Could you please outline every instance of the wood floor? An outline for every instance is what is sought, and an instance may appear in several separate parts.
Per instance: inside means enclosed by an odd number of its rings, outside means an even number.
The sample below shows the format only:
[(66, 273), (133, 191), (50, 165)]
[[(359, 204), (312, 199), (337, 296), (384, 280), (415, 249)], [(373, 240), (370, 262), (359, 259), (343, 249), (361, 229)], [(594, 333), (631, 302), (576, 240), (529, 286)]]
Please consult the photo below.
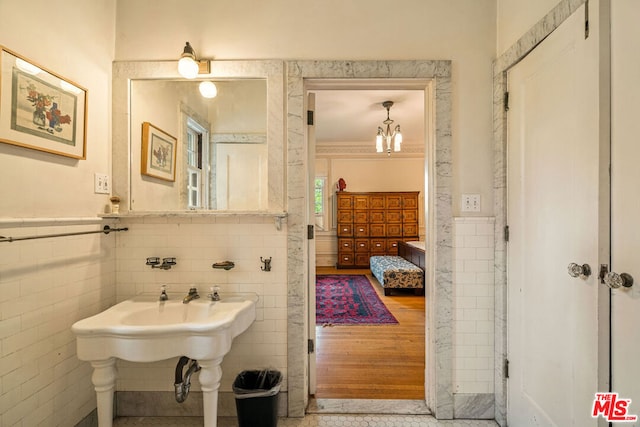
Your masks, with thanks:
[(317, 389), (315, 397), (325, 399), (403, 399), (424, 400), (425, 331), (425, 296), (414, 296), (412, 292), (384, 296), (383, 289), (369, 270), (338, 270), (328, 267), (317, 267), (317, 274), (366, 274), (381, 299), (397, 319), (400, 324), (368, 326), (350, 325), (316, 326)]

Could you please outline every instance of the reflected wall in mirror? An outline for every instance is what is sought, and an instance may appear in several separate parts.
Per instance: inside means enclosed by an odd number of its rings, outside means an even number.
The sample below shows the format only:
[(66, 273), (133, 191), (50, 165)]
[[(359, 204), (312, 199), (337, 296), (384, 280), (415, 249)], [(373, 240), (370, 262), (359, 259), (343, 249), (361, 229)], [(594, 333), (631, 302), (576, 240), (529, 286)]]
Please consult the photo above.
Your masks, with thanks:
[[(113, 190), (121, 199), (121, 212), (151, 212), (207, 210), (242, 212), (284, 212), (284, 157), (283, 64), (279, 61), (212, 61), (210, 74), (200, 76), (198, 80), (186, 80), (179, 77), (175, 61), (154, 62), (114, 62), (114, 97)], [(141, 174), (142, 122), (148, 122), (178, 139), (175, 182), (165, 181)], [(198, 89), (201, 80), (215, 81), (218, 91), (217, 97), (210, 99), (202, 97)]]

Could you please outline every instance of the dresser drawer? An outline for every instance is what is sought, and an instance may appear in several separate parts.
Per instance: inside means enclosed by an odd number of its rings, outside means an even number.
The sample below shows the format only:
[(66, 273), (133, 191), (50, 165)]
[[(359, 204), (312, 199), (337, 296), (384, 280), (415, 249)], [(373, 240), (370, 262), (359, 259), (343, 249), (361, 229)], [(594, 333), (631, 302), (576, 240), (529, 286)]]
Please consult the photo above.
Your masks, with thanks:
[(384, 209), (386, 208), (385, 201), (385, 196), (383, 195), (369, 195), (369, 208), (373, 210), (378, 209)]
[(416, 223), (412, 224), (404, 224), (403, 227), (403, 236), (405, 237), (418, 236), (418, 225), (419, 224)]
[(385, 224), (374, 223), (369, 225), (369, 235), (372, 237), (384, 237), (388, 234), (386, 234), (387, 225)]
[(341, 224), (343, 223), (339, 224), (338, 223), (337, 234), (340, 237), (349, 237), (353, 236), (353, 225), (351, 224)]
[(356, 238), (355, 241), (355, 252), (369, 252), (370, 244), (370, 240), (368, 239), (360, 239)]
[(368, 209), (369, 207), (369, 196), (367, 195), (357, 195), (353, 196), (353, 205), (354, 209)]
[(355, 265), (360, 266), (368, 266), (369, 264), (369, 260), (370, 256), (369, 253), (356, 253), (355, 258)]
[(370, 223), (385, 223), (386, 221), (385, 211), (381, 210), (372, 210), (374, 211), (370, 211), (369, 217)]
[(418, 214), (417, 210), (413, 209), (408, 210), (406, 209), (402, 211), (403, 213), (403, 222), (408, 223), (418, 222)]
[(400, 210), (396, 210), (394, 211), (387, 211), (386, 214), (386, 223), (402, 223), (402, 211)]
[(359, 210), (355, 210), (354, 213), (354, 223), (369, 223), (369, 212), (367, 211)]
[(351, 210), (338, 210), (337, 215), (337, 219), (338, 223), (352, 223), (354, 218), (353, 211)]
[(387, 195), (385, 198), (386, 209), (402, 209), (402, 202), (403, 198), (402, 195)]
[(385, 254), (386, 252), (387, 246), (386, 239), (371, 239), (371, 246), (370, 250), (372, 255), (375, 254)]
[(418, 208), (418, 195), (416, 194), (406, 194), (402, 196), (403, 200), (402, 201), (402, 208), (405, 209), (413, 209), (417, 210)]
[(357, 237), (368, 237), (369, 235), (369, 225), (367, 224), (354, 224), (353, 231), (353, 235)]
[(338, 251), (341, 252), (353, 252), (354, 250), (354, 239), (343, 238), (339, 238), (338, 241)]
[(353, 207), (353, 196), (339, 192), (337, 194), (337, 208), (340, 209), (352, 209)]
[(338, 258), (338, 265), (341, 266), (351, 266), (355, 265), (355, 258), (353, 254), (354, 253), (339, 253)]
[(387, 224), (387, 230), (386, 236), (389, 237), (402, 237), (403, 235), (403, 225), (400, 223), (394, 223), (392, 224)]
[(392, 255), (398, 255), (398, 240), (396, 239), (387, 239), (387, 254)]

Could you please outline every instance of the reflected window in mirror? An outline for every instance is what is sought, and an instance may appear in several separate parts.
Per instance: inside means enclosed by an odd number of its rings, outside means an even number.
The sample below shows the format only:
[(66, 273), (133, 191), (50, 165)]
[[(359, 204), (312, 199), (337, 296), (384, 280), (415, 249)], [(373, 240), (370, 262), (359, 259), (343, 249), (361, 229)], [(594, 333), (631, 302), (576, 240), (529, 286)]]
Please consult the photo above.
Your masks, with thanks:
[(210, 204), (208, 199), (209, 189), (209, 169), (206, 160), (208, 157), (208, 130), (191, 117), (187, 117), (187, 123), (185, 139), (186, 143), (187, 177), (186, 181), (187, 205), (187, 209), (208, 209)]

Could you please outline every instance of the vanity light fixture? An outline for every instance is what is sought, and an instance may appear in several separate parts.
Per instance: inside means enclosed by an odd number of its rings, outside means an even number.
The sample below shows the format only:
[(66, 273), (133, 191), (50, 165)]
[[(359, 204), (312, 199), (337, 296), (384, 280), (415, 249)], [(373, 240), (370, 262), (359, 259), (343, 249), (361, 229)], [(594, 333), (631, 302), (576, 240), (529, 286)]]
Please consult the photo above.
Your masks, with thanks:
[(383, 142), (386, 142), (386, 151), (389, 157), (391, 153), (391, 145), (392, 139), (394, 144), (393, 151), (397, 152), (401, 151), (402, 135), (400, 128), (400, 125), (396, 125), (395, 129), (391, 131), (391, 124), (393, 124), (394, 120), (390, 119), (389, 115), (390, 109), (394, 103), (393, 101), (386, 101), (381, 104), (387, 111), (387, 118), (383, 122), (386, 126), (386, 130), (381, 127), (378, 127), (376, 138), (376, 152), (381, 153), (384, 151)]
[(187, 41), (182, 54), (178, 62), (178, 71), (180, 75), (188, 79), (194, 79), (200, 74), (210, 74), (210, 65), (208, 60), (197, 60), (195, 52), (193, 48), (188, 41)]

